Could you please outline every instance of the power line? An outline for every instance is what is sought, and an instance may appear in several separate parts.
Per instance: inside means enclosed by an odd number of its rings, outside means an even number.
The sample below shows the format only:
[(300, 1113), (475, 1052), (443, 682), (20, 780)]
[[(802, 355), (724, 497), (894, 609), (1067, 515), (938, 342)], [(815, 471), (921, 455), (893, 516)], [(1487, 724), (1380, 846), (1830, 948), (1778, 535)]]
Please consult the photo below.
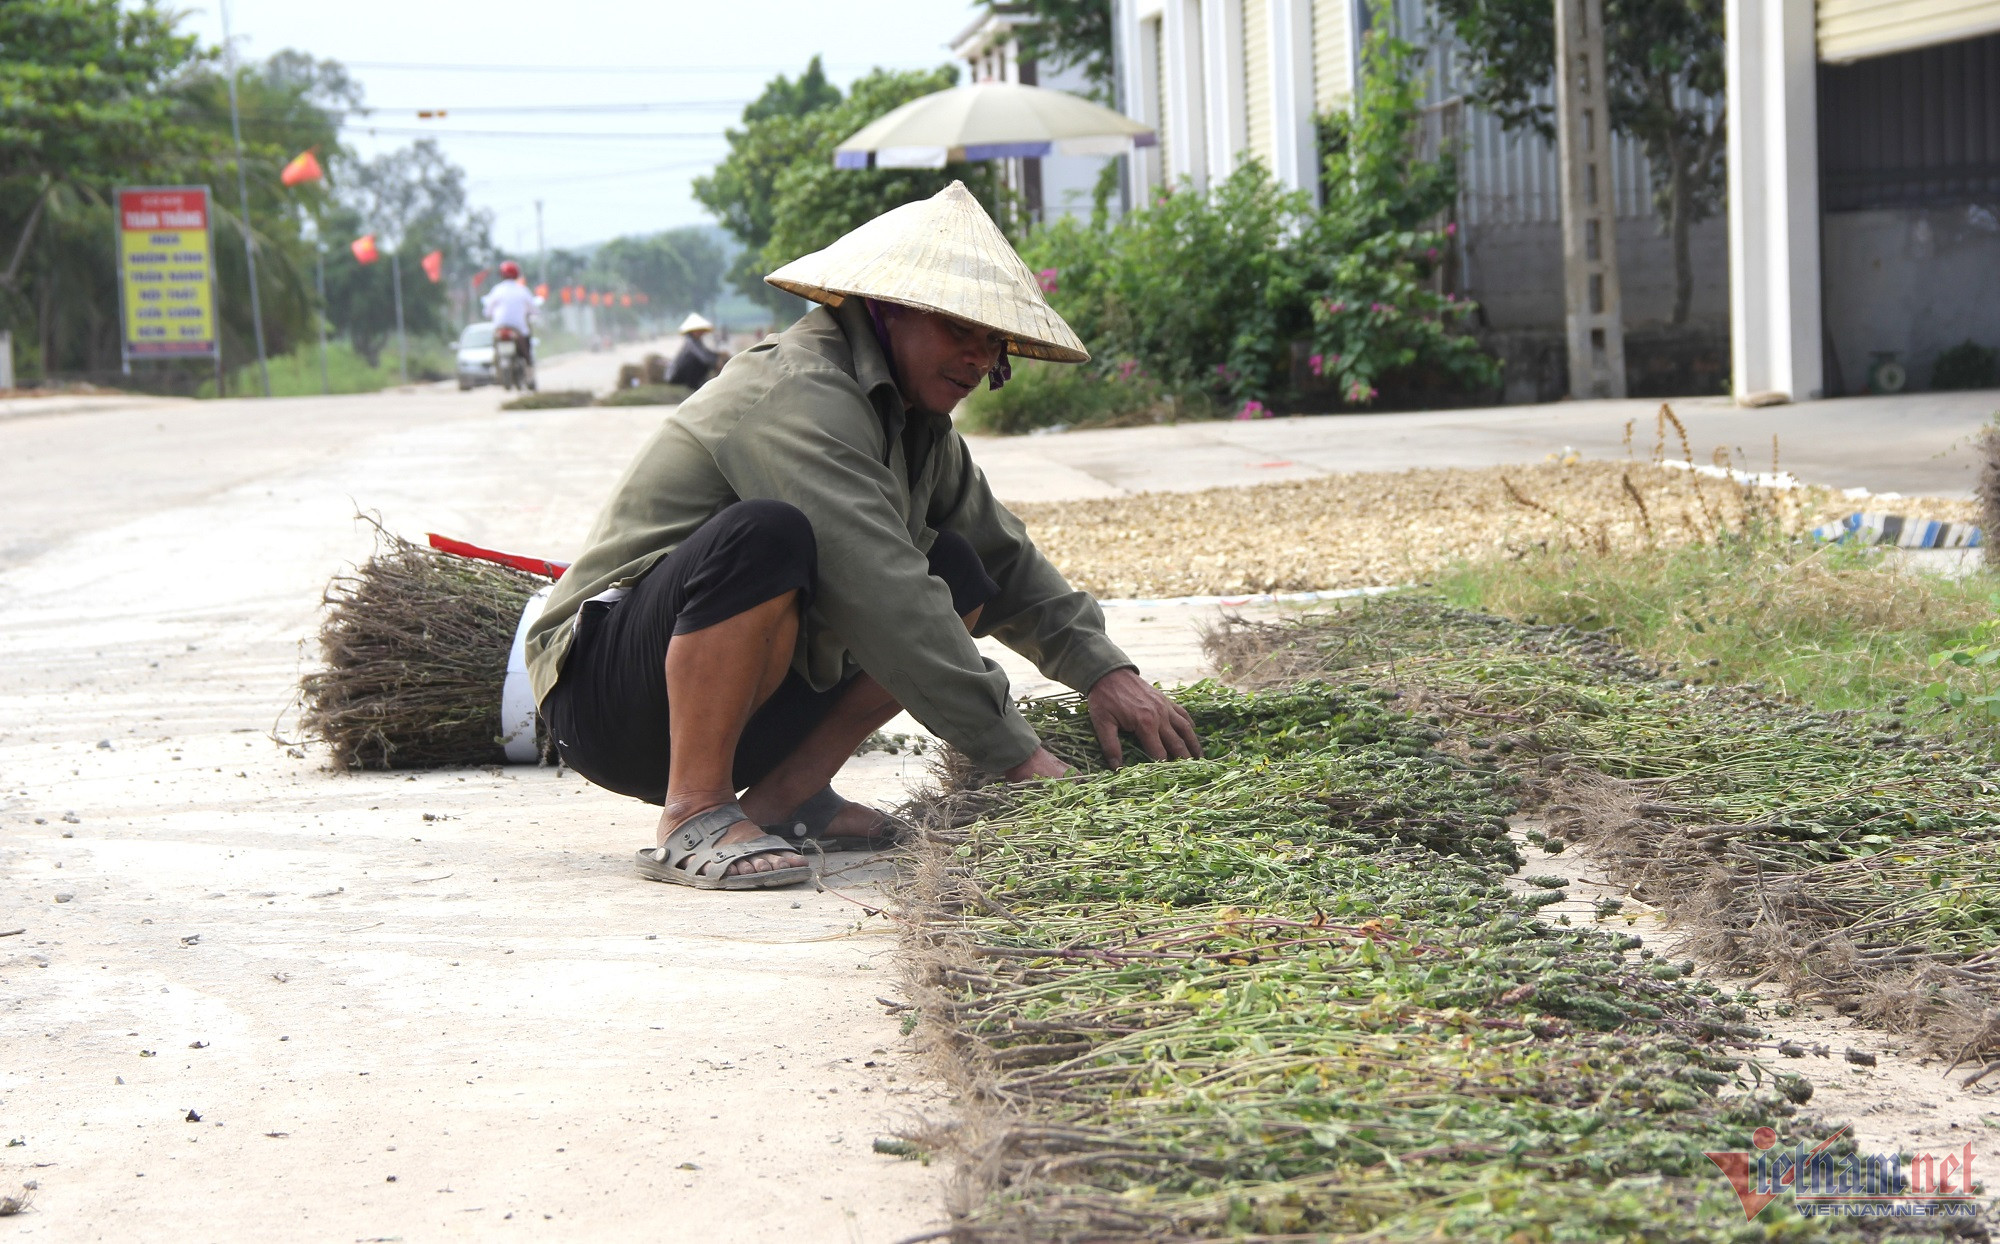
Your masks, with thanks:
[[(629, 65), (450, 63), (428, 62), (344, 61), (346, 68), (394, 71), (485, 73), (610, 74), (726, 74), (803, 72), (803, 66), (792, 64), (666, 66)], [(830, 64), (822, 62), (823, 69), (830, 73), (846, 70), (862, 72), (872, 68), (926, 68), (931, 66), (878, 66), (861, 62)]]
[(739, 110), (751, 101), (737, 100), (697, 100), (623, 103), (498, 105), (450, 106), (446, 107), (430, 106), (420, 107), (371, 105), (358, 111), (365, 114), (408, 113), (446, 113), (476, 115), (521, 114), (562, 114), (629, 113), (712, 110)]
[(467, 130), (439, 127), (415, 127), (379, 126), (364, 121), (348, 123), (344, 128), (364, 131), (370, 134), (403, 137), (549, 139), (576, 140), (619, 140), (642, 141), (687, 140), (722, 141), (726, 137), (719, 131), (671, 132), (594, 130), (590, 131), (520, 130)]
[(470, 188), (508, 182), (531, 181), (544, 183), (555, 181), (564, 186), (578, 183), (633, 178), (713, 165), (715, 161), (709, 158), (696, 158), (655, 165), (574, 176), (565, 174), (557, 176), (535, 173), (471, 178), (467, 183)]

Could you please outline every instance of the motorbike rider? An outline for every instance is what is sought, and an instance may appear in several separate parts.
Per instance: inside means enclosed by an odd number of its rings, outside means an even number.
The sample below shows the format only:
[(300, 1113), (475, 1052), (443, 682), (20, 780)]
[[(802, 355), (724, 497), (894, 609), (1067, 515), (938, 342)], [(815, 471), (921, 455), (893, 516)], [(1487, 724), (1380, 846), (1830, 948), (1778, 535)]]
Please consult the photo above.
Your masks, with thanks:
[(532, 365), (532, 325), (543, 302), (521, 279), (521, 269), (515, 261), (509, 260), (501, 263), (500, 272), (502, 280), (481, 299), (483, 312), (496, 328), (496, 335), (502, 330), (511, 330), (519, 339), (523, 362)]

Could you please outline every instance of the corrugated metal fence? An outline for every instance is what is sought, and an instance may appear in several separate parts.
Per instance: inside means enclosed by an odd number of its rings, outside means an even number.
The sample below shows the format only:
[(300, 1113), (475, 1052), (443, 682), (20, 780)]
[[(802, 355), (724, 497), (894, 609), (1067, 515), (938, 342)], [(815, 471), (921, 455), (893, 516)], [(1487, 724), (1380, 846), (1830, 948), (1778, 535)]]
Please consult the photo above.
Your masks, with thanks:
[[(1493, 114), (1467, 105), (1455, 125), (1459, 137), (1460, 223), (1466, 227), (1561, 223), (1561, 203), (1555, 143), (1527, 129), (1508, 130)], [(1469, 86), (1460, 70), (1454, 39), (1423, 0), (1395, 0), (1396, 22), (1407, 38), (1427, 49), (1424, 68), (1431, 111), (1440, 112), (1463, 95)], [(1616, 211), (1620, 218), (1645, 218), (1653, 215), (1651, 177), (1642, 144), (1622, 135), (1614, 135), (1611, 165)], [(1690, 96), (1715, 115), (1722, 101)], [(1553, 103), (1552, 88), (1536, 93), (1538, 102)]]

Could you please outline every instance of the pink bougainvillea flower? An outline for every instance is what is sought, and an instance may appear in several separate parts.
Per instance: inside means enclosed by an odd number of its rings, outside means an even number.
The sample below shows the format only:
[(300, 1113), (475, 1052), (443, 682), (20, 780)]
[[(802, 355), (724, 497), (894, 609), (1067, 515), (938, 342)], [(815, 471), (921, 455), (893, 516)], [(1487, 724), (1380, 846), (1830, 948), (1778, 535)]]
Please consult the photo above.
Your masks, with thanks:
[(1308, 361), (1311, 370), (1314, 375), (1318, 376), (1322, 374), (1324, 358), (1321, 354), (1311, 355)]
[(1139, 363), (1135, 360), (1129, 359), (1120, 363), (1118, 369), (1118, 376), (1121, 381), (1129, 381), (1139, 369)]
[(1454, 237), (1457, 231), (1457, 227), (1455, 222), (1447, 223), (1443, 231), (1446, 237)]
[(1044, 294), (1055, 294), (1058, 289), (1059, 270), (1055, 268), (1046, 268), (1041, 270), (1036, 274), (1039, 285)]
[(1240, 421), (1267, 418), (1269, 413), (1262, 403), (1254, 400), (1247, 400), (1235, 415), (1234, 419)]
[(1427, 260), (1434, 262), (1439, 258), (1440, 253), (1437, 248), (1433, 247), (1426, 250), (1426, 256)]

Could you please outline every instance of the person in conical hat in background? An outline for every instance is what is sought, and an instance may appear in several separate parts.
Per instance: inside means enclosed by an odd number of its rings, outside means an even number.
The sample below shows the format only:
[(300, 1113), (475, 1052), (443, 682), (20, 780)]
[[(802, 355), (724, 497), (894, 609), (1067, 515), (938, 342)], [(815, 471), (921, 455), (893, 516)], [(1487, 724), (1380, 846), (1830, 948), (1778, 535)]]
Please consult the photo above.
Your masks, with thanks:
[(666, 382), (697, 390), (716, 374), (728, 357), (714, 348), (708, 339), (715, 325), (698, 313), (692, 311), (678, 327), (683, 341), (667, 371)]
[(898, 207), (765, 278), (820, 305), (788, 329), (743, 352), (670, 416), (632, 462), (526, 640), (528, 664), (541, 710), (563, 761), (599, 786), (662, 806), (655, 845), (636, 854), (643, 876), (708, 889), (747, 889), (807, 880), (806, 850), (872, 849), (890, 844), (898, 824), (879, 811), (843, 800), (829, 784), (860, 743), (902, 708), (985, 770), (1018, 781), (1064, 773), (1014, 705), (1005, 673), (979, 653), (973, 636), (990, 634), (1027, 657), (1048, 677), (1083, 692), (1107, 758), (1118, 764), (1120, 729), (1161, 760), (1202, 754), (1189, 714), (1139, 676), (1132, 660), (1107, 638), (1099, 605), (1065, 580), (993, 494), (949, 415), (982, 381), (1004, 382), (1008, 355), (1083, 362), (1088, 354), (978, 202), (957, 182), (931, 199)]

